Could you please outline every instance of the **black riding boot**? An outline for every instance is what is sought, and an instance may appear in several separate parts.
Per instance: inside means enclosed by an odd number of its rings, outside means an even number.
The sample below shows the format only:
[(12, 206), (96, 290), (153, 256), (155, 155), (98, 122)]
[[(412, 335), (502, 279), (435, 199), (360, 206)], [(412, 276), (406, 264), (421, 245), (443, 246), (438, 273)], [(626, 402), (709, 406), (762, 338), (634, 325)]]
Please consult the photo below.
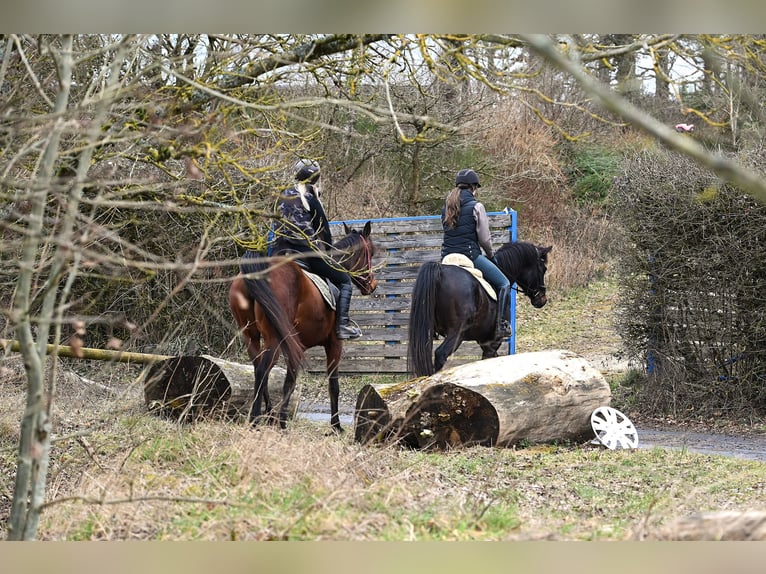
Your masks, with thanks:
[(500, 289), (497, 293), (497, 300), (498, 306), (497, 311), (496, 330), (497, 336), (503, 338), (511, 336), (513, 334), (509, 319), (510, 308), (509, 301), (511, 287), (507, 286)]
[(351, 283), (346, 283), (341, 285), (336, 307), (336, 331), (339, 339), (351, 339), (361, 337), (362, 333), (358, 327), (350, 322), (349, 317), (349, 308), (353, 287)]

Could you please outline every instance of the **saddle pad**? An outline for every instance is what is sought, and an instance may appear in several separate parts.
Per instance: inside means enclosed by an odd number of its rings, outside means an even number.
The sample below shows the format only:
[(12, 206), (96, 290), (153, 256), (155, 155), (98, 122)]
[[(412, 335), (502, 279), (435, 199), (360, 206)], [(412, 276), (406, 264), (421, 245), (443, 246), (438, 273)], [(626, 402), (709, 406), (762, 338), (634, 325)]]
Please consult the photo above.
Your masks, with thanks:
[(336, 310), (336, 305), (335, 298), (331, 292), (327, 279), (306, 270), (302, 269), (303, 273), (316, 285), (325, 301), (331, 309)]
[(482, 272), (474, 266), (473, 262), (465, 255), (455, 253), (446, 255), (442, 260), (442, 264), (447, 265), (455, 265), (463, 268), (474, 276), (486, 291), (490, 298), (496, 301), (497, 297), (495, 290), (483, 277)]

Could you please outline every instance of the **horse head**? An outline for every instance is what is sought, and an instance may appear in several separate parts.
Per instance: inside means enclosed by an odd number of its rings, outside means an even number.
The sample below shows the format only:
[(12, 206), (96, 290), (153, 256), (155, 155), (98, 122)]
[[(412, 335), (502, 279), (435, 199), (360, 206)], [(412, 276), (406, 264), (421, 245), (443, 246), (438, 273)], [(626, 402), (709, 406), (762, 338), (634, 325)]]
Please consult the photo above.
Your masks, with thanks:
[(529, 298), (534, 308), (542, 308), (547, 302), (545, 275), (547, 268), (547, 257), (553, 246), (543, 247), (524, 242), (510, 243), (497, 251), (497, 256), (499, 267), (511, 281), (516, 283), (520, 291)]
[(343, 226), (346, 235), (335, 243), (336, 261), (340, 264), (349, 272), (352, 281), (363, 295), (369, 295), (377, 289), (377, 281), (373, 272), (372, 259), (376, 252), (376, 247), (370, 236), (371, 232), (371, 221), (367, 221), (361, 231), (350, 228), (344, 221)]

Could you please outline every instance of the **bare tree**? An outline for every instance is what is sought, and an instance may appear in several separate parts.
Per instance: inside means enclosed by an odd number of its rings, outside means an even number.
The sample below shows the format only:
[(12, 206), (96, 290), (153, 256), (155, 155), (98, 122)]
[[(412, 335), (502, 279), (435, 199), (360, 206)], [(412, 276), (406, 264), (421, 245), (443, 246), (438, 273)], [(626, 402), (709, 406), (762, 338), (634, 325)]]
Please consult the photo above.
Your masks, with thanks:
[[(60, 42), (52, 41), (46, 46), (56, 66), (57, 86), (53, 89), (55, 100), (50, 116), (50, 123), (42, 123), (51, 131), (35, 133), (43, 145), (36, 170), (25, 193), (29, 200), (29, 212), (23, 224), (23, 239), (14, 299), (11, 314), (27, 374), (28, 385), (26, 409), (22, 418), (17, 475), (8, 532), (9, 540), (34, 540), (44, 497), (49, 455), (51, 428), (50, 419), (52, 398), (55, 394), (55, 354), (45, 383), (46, 346), (52, 328), (54, 346), (59, 344), (65, 307), (81, 262), (82, 253), (74, 248), (76, 229), (85, 179), (115, 85), (119, 80), (119, 68), (113, 65), (105, 74), (107, 81), (93, 101), (93, 117), (84, 128), (74, 175), (68, 182), (56, 181), (54, 176), (61, 153), (60, 144), (63, 136), (72, 130), (79, 118), (69, 112), (74, 62), (73, 36), (63, 36)], [(41, 251), (47, 251), (47, 277), (43, 285), (34, 285)], [(52, 195), (60, 206), (52, 229), (46, 229), (46, 212)], [(112, 62), (120, 62), (122, 58), (122, 43), (114, 47), (117, 56)], [(42, 299), (37, 312), (32, 308), (35, 298)]]
[(553, 65), (569, 74), (586, 90), (596, 98), (608, 110), (618, 115), (631, 124), (643, 130), (672, 149), (690, 157), (715, 173), (723, 179), (740, 187), (762, 203), (766, 203), (766, 181), (761, 174), (754, 172), (737, 162), (727, 158), (721, 154), (711, 152), (695, 140), (681, 136), (670, 127), (660, 122), (589, 75), (577, 59), (576, 55), (572, 57), (559, 50), (555, 42), (549, 37), (541, 35), (528, 35), (523, 37), (530, 47)]
[[(0, 84), (6, 95), (3, 105), (3, 163), (0, 228), (5, 240), (2, 247), (3, 277), (16, 276), (0, 295), (8, 304), (3, 320), (23, 358), (28, 382), (27, 403), (21, 421), (18, 465), (7, 538), (12, 540), (34, 540), (44, 502), (56, 390), (57, 348), (65, 337), (76, 350), (102, 321), (111, 329), (119, 326), (137, 341), (151, 330), (168, 335), (158, 318), (188, 292), (197, 306), (218, 314), (193, 286), (210, 281), (224, 287), (237, 253), (231, 247), (237, 229), (245, 231), (243, 243), (266, 235), (252, 225), (268, 226), (266, 211), (272, 190), (284, 181), (287, 167), (308, 150), (313, 134), (323, 126), (336, 131), (316, 112), (327, 106), (350, 110), (382, 123), (422, 124), (425, 130), (446, 128), (433, 119), (352, 98), (339, 98), (332, 81), (367, 75), (368, 58), (386, 59), (377, 52), (364, 53), (365, 45), (388, 38), (360, 36), (275, 37), (117, 36), (9, 36), (5, 39)], [(149, 293), (150, 301), (118, 313), (108, 302)], [(306, 82), (301, 91), (294, 90), (298, 78)], [(145, 309), (139, 320), (127, 315)], [(222, 316), (220, 322), (231, 330), (230, 320)], [(46, 352), (52, 343), (54, 351), (49, 359)]]

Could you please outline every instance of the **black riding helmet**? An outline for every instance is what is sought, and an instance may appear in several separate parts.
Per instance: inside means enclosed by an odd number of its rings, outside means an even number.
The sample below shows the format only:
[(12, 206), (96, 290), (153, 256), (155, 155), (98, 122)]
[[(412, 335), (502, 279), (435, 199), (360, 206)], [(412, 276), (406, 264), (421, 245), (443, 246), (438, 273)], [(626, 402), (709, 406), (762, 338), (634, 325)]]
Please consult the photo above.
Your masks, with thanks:
[(296, 164), (294, 168), (295, 176), (295, 180), (301, 182), (306, 182), (310, 184), (316, 183), (320, 176), (320, 166), (316, 161), (307, 159), (301, 159)]
[(471, 169), (462, 169), (456, 174), (455, 185), (456, 187), (462, 184), (466, 184), (473, 185), (477, 187), (481, 187), (477, 173)]

